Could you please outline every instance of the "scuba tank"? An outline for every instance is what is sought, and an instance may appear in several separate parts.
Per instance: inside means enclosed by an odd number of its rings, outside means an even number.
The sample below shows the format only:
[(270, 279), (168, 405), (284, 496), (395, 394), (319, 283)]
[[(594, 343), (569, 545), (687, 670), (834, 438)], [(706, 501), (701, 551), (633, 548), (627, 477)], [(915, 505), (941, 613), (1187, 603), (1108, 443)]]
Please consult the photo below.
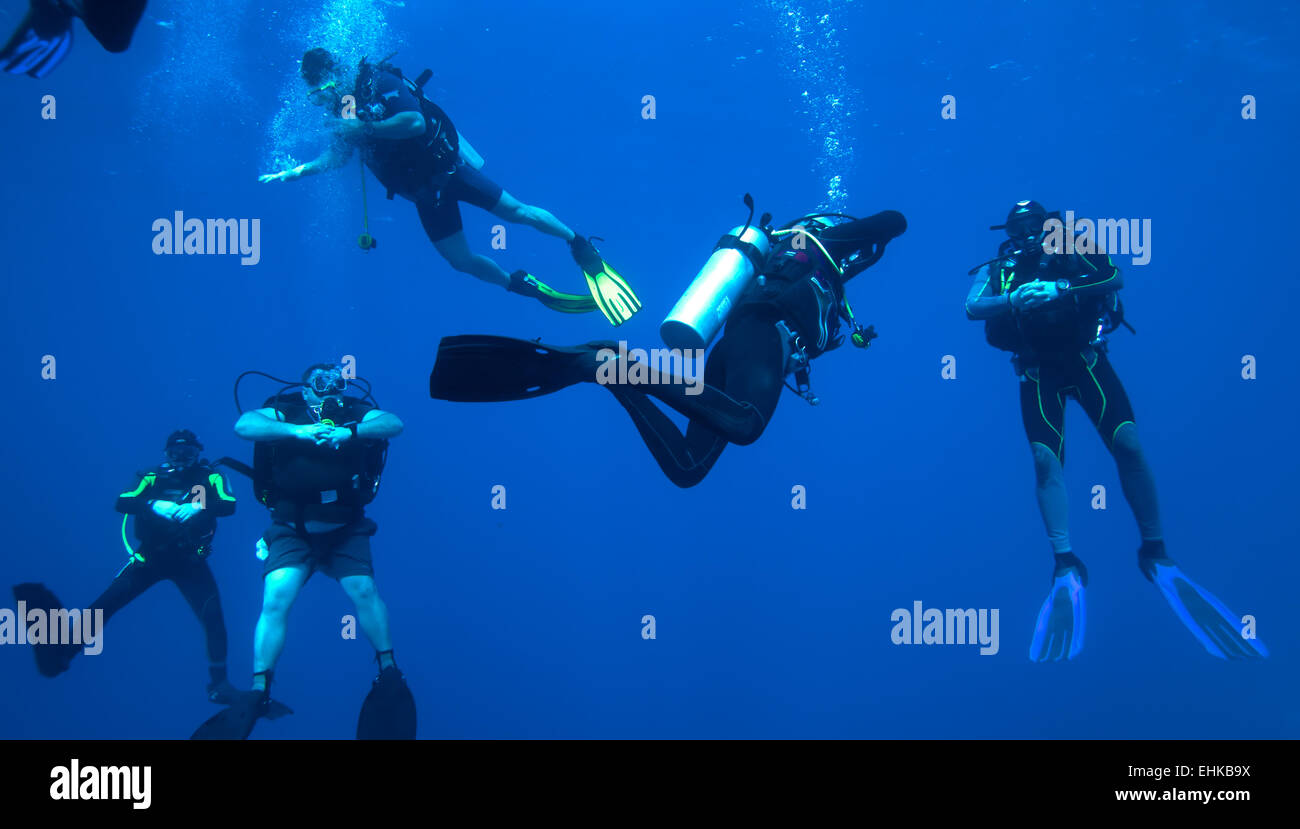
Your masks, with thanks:
[(747, 194), (745, 198), (751, 214), (745, 225), (734, 228), (720, 238), (709, 258), (660, 326), (661, 339), (671, 348), (690, 349), (705, 349), (721, 328), (742, 293), (763, 269), (772, 248), (772, 241), (764, 229), (752, 225), (753, 199)]
[(670, 348), (705, 349), (723, 325), (739, 297), (762, 268), (771, 250), (771, 243), (766, 233), (752, 226), (741, 226), (732, 229), (719, 240), (709, 258), (660, 326), (661, 337)]

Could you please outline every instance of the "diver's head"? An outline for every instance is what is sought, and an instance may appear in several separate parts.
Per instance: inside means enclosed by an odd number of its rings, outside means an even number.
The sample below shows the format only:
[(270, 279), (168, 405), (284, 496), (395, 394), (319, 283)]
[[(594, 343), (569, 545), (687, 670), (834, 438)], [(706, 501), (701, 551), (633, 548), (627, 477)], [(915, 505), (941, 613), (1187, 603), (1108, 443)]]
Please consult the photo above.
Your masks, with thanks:
[(305, 402), (317, 415), (322, 420), (332, 419), (340, 413), (343, 407), (343, 394), (347, 387), (347, 381), (339, 365), (328, 363), (319, 363), (311, 366), (302, 373), (302, 395)]
[(308, 95), (311, 101), (320, 105), (333, 105), (342, 94), (339, 88), (342, 80), (340, 71), (333, 55), (324, 48), (316, 47), (307, 51), (302, 58), (300, 72), (304, 81), (310, 88)]
[(167, 461), (170, 467), (175, 470), (184, 470), (194, 465), (198, 460), (203, 447), (201, 443), (193, 432), (187, 429), (182, 429), (173, 432), (167, 438), (164, 450)]
[(1010, 211), (1004, 226), (1007, 236), (1023, 250), (1028, 250), (1031, 245), (1040, 244), (1045, 234), (1044, 226), (1048, 218), (1048, 212), (1041, 204), (1033, 200), (1023, 200), (1016, 203)]

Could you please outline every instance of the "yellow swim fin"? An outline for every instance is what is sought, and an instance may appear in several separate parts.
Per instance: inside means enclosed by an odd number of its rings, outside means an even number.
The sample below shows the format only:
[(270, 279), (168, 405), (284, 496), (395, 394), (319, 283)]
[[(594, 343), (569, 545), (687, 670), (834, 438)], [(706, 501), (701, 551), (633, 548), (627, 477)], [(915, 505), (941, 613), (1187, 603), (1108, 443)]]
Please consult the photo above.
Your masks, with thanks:
[(574, 260), (582, 269), (592, 296), (598, 309), (604, 314), (611, 324), (617, 327), (627, 321), (641, 309), (642, 303), (625, 279), (614, 269), (605, 262), (587, 238), (576, 236), (569, 244)]

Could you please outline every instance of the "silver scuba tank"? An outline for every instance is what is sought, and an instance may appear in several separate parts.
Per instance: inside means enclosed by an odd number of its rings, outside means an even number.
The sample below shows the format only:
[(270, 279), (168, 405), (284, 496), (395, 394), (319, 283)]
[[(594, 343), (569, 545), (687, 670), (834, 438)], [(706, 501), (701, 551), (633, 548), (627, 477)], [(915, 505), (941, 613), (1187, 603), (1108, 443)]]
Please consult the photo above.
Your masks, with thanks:
[(748, 225), (735, 227), (719, 241), (710, 257), (660, 326), (661, 339), (671, 348), (690, 349), (705, 349), (723, 325), (741, 294), (753, 280), (758, 270), (771, 252), (771, 242), (767, 233), (760, 228)]

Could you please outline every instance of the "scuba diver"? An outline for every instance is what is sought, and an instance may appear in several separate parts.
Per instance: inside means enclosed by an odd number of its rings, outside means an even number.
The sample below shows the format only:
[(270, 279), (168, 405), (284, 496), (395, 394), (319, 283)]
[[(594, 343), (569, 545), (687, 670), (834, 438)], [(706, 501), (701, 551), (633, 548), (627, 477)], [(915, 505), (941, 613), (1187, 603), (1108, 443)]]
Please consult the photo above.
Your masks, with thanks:
[[(387, 189), (387, 199), (399, 195), (415, 204), (423, 228), (437, 251), (455, 270), (539, 301), (556, 312), (583, 313), (599, 309), (615, 327), (624, 323), (638, 311), (642, 304), (623, 277), (603, 260), (588, 237), (579, 236), (544, 208), (523, 204), (482, 173), (483, 160), (460, 134), (444, 111), (424, 95), (423, 88), (433, 73), (427, 69), (413, 82), (385, 60), (374, 65), (363, 58), (354, 78), (325, 48), (313, 48), (303, 55), (300, 74), (311, 88), (310, 99), (336, 116), (333, 144), (318, 158), (285, 171), (258, 176), (261, 182), (287, 181), (342, 167), (359, 146), (363, 163)], [(471, 252), (463, 230), (459, 202), (467, 202), (511, 223), (528, 225), (548, 235), (565, 239), (587, 282), (590, 296), (561, 293), (522, 269), (509, 274), (490, 258)], [(364, 251), (376, 246), (367, 228), (358, 241)]]
[[(169, 434), (165, 444), (165, 462), (149, 472), (140, 472), (133, 488), (118, 495), (116, 510), (123, 514), (122, 540), (130, 557), (104, 592), (92, 603), (91, 608), (102, 608), (104, 623), (159, 581), (169, 580), (177, 587), (203, 627), (209, 664), (208, 700), (228, 705), (237, 695), (227, 676), (227, 635), (217, 585), (208, 563), (218, 520), (235, 512), (236, 501), (224, 476), (209, 461), (199, 458), (203, 447), (193, 432), (182, 429)], [(35, 645), (37, 668), (43, 676), (52, 677), (66, 671), (81, 645)], [(35, 583), (14, 586), (14, 596), (32, 606), (59, 608), (62, 603), (43, 585)], [(126, 526), (129, 517), (135, 516), (134, 529), (139, 545), (133, 549), (127, 539)]]
[[(708, 261), (661, 326), (661, 336), (672, 349), (705, 349), (725, 322), (725, 334), (706, 360), (702, 387), (691, 389), (678, 378), (636, 361), (618, 366), (604, 359), (616, 346), (604, 342), (564, 348), (502, 337), (460, 336), (443, 338), (429, 384), (433, 399), (486, 402), (529, 398), (585, 381), (603, 384), (626, 410), (661, 469), (674, 484), (687, 489), (703, 480), (728, 444), (749, 445), (759, 439), (774, 414), (784, 384), (815, 405), (808, 377), (812, 360), (844, 343), (840, 322), (848, 323), (852, 344), (865, 349), (876, 335), (874, 328), (859, 325), (845, 295), (845, 283), (881, 259), (887, 243), (907, 230), (904, 216), (891, 210), (862, 219), (831, 213), (807, 215), (773, 230), (767, 213), (753, 226), (753, 200), (745, 195), (750, 219), (721, 238)], [(690, 418), (684, 435), (655, 400)], [(784, 382), (792, 374), (798, 388)]]
[(1143, 454), (1130, 401), (1107, 355), (1106, 337), (1123, 323), (1123, 308), (1117, 293), (1123, 286), (1122, 274), (1107, 254), (1067, 252), (1061, 242), (1060, 212), (1049, 212), (1035, 200), (1014, 204), (1004, 224), (990, 227), (1007, 233), (996, 257), (969, 271), (975, 278), (965, 304), (968, 319), (985, 322), (987, 342), (1012, 354), (1019, 381), (1021, 411), (1034, 462), (1037, 499), (1055, 559), (1052, 588), (1040, 611), (1030, 649), (1032, 661), (1070, 660), (1082, 650), (1085, 629), (1087, 569), (1072, 549), (1068, 531), (1068, 501), (1063, 474), (1065, 400), (1070, 397), (1081, 405), (1115, 460), (1124, 495), (1136, 519), (1141, 539), (1137, 565), (1201, 645), (1216, 658), (1264, 658), (1268, 652), (1260, 641), (1242, 636), (1241, 617), (1230, 612), (1216, 597), (1190, 580), (1167, 554), (1160, 521), (1154, 478)]
[(126, 51), (146, 7), (146, 0), (30, 0), (30, 6), (22, 21), (0, 52), (0, 67), (8, 74), (24, 74), (37, 79), (45, 77), (64, 59), (72, 46), (72, 18), (79, 17), (95, 39), (109, 52), (118, 53)]
[(230, 465), (252, 478), (257, 499), (270, 510), (272, 523), (259, 543), (259, 557), (264, 557), (264, 589), (262, 609), (255, 631), (253, 688), (200, 727), (193, 739), (246, 739), (259, 718), (273, 719), (291, 711), (269, 697), (272, 674), (285, 643), (288, 613), (302, 588), (316, 570), (336, 580), (354, 603), (360, 627), (375, 649), (380, 671), (364, 704), (358, 726), (358, 738), (415, 739), (415, 703), (394, 658), (386, 607), (375, 589), (370, 540), (378, 527), (363, 511), (377, 493), (390, 439), (403, 432), (403, 423), (394, 415), (379, 409), (365, 380), (353, 377), (365, 393), (360, 397), (345, 395), (350, 379), (340, 366), (321, 363), (307, 368), (300, 383), (288, 383), (257, 410), (242, 411), (236, 381), (235, 398), (241, 414), (234, 428), (238, 436), (255, 443), (253, 467), (230, 461)]

